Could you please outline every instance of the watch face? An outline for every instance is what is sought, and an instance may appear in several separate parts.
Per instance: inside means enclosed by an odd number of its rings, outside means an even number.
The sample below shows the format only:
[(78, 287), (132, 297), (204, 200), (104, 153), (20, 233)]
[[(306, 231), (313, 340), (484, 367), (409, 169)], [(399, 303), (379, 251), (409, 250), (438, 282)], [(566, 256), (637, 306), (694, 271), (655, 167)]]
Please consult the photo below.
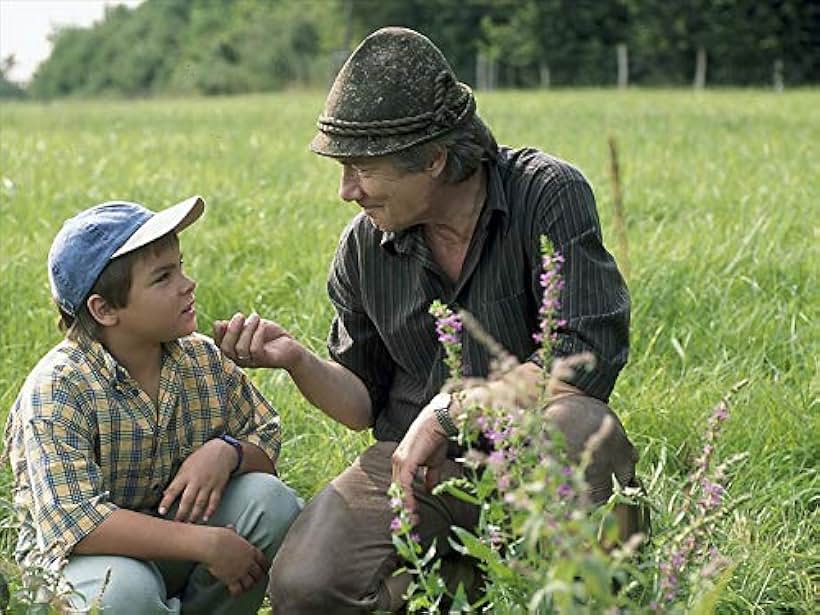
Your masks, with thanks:
[(451, 393), (439, 393), (434, 396), (430, 403), (434, 408), (448, 408), (450, 404), (451, 400)]

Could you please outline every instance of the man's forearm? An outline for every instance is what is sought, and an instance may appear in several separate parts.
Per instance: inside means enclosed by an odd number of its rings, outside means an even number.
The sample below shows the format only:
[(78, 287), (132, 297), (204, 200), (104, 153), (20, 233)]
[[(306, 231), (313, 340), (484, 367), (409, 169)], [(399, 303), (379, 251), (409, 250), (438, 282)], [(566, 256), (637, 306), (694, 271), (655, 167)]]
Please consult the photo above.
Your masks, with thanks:
[[(484, 382), (476, 386), (464, 388), (454, 401), (457, 407), (451, 408), (451, 417), (457, 425), (463, 417), (461, 410), (462, 405), (477, 405), (498, 403), (526, 407), (531, 407), (539, 401), (544, 383), (544, 374), (542, 368), (533, 362), (527, 361), (506, 372), (500, 379)], [(547, 395), (550, 402), (568, 395), (585, 395), (584, 391), (557, 378), (549, 378)]]
[(96, 528), (75, 545), (72, 553), (86, 555), (98, 554), (117, 555), (146, 560), (178, 560), (202, 562), (206, 560), (208, 547), (212, 533), (218, 529), (193, 524), (176, 522), (126, 509), (118, 509), (112, 513)]
[(354, 430), (364, 430), (372, 425), (372, 413), (370, 396), (363, 382), (352, 372), (343, 366), (331, 360), (325, 360), (305, 349), (302, 357), (298, 364), (288, 370), (293, 380), (305, 398), (332, 418)]

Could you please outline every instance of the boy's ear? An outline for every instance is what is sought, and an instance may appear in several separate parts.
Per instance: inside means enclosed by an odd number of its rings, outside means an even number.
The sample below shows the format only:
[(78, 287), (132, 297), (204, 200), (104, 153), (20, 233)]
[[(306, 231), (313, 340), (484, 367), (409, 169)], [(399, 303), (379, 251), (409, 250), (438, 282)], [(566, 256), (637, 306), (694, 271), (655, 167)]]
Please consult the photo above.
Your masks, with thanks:
[(85, 303), (90, 314), (101, 326), (108, 327), (118, 324), (118, 311), (110, 305), (108, 301), (98, 294), (91, 294)]

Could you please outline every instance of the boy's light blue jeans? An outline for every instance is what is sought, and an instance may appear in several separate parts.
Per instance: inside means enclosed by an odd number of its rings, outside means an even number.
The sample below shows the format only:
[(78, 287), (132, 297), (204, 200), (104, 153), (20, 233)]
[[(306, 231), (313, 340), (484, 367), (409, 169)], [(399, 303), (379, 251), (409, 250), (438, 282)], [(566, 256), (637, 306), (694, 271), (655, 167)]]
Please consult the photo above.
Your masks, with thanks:
[[(174, 561), (146, 561), (121, 556), (78, 555), (70, 557), (63, 574), (81, 596), (75, 596), (72, 600), (77, 613), (86, 610), (95, 603), (103, 612), (118, 615), (163, 615), (171, 613), (255, 614), (262, 603), (267, 585), (267, 578), (263, 578), (251, 589), (236, 597), (231, 596), (224, 585), (210, 574), (205, 567), (194, 562)], [(301, 509), (302, 502), (291, 489), (273, 475), (262, 473), (248, 473), (232, 479), (227, 486), (217, 511), (207, 525), (218, 526), (232, 525), (239, 534), (262, 551), (272, 560), (289, 527)], [(103, 593), (99, 596), (109, 568), (111, 577)], [(175, 506), (166, 516), (171, 519), (176, 511)]]

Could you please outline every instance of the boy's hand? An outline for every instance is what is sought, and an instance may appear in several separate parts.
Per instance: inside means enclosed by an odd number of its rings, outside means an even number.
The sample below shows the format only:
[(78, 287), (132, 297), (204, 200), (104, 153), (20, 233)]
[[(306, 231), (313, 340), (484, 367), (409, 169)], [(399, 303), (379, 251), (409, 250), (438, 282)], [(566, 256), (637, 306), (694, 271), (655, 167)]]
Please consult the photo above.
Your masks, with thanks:
[(252, 588), (261, 580), (267, 577), (270, 563), (261, 551), (238, 534), (230, 526), (225, 528), (213, 528), (213, 538), (210, 542), (206, 557), (203, 563), (211, 574), (225, 584), (231, 595), (236, 596)]
[(236, 462), (236, 453), (233, 448), (220, 440), (215, 439), (207, 442), (185, 459), (176, 475), (166, 489), (158, 509), (159, 514), (164, 515), (175, 501), (181, 496), (175, 520), (180, 521), (197, 522), (201, 518), (205, 523), (215, 513)]
[(243, 314), (237, 313), (228, 321), (215, 321), (213, 325), (214, 339), (224, 353), (242, 367), (263, 367), (293, 369), (303, 356), (304, 348), (283, 328), (273, 321), (261, 318), (254, 312), (246, 318)]

